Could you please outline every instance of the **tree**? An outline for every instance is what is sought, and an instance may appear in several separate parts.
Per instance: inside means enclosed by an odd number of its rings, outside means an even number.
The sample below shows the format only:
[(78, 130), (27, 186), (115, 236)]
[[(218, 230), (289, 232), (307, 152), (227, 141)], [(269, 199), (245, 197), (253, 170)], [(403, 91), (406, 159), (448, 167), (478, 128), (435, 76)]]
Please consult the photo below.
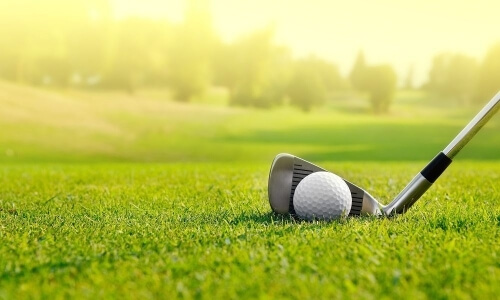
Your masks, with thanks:
[(367, 80), (363, 77), (366, 75), (366, 70), (367, 66), (364, 55), (363, 51), (360, 51), (358, 54), (353, 67), (349, 76), (350, 81), (354, 89), (360, 90), (364, 90), (366, 88), (363, 86), (366, 81)]
[(492, 97), (500, 88), (500, 42), (491, 47), (487, 53), (481, 64), (479, 68), (478, 75), (479, 80), (474, 94), (474, 98), (475, 102), (483, 102)]
[(474, 58), (461, 54), (442, 53), (434, 57), (431, 69), (429, 75), (429, 79), (425, 87), (430, 91), (442, 97), (453, 99), (462, 102), (466, 102), (471, 99), (476, 85), (478, 65)]
[(265, 28), (267, 29), (258, 30), (239, 39), (230, 45), (222, 46), (222, 50), (216, 58), (215, 69), (214, 67), (216, 83), (227, 87), (230, 92), (230, 104), (235, 105), (262, 107), (270, 107), (282, 103), (290, 75), (290, 62), (291, 60), (288, 48), (276, 46), (273, 42), (274, 32), (272, 28)]
[(290, 99), (290, 103), (298, 107), (307, 112), (314, 106), (320, 105), (326, 103), (327, 95), (326, 78), (324, 78), (320, 68), (318, 68), (317, 59), (312, 58), (296, 61), (292, 78), (289, 85), (288, 92), (288, 96)]
[(103, 63), (109, 25), (111, 17), (111, 6), (108, 0), (83, 0), (65, 1), (51, 0), (41, 1), (19, 0), (7, 0), (0, 3), (0, 75), (7, 79), (34, 84), (44, 82), (56, 85), (65, 85), (73, 73), (79, 73), (100, 74)]
[(364, 79), (363, 85), (370, 96), (370, 100), (374, 113), (387, 113), (392, 102), (396, 88), (397, 80), (396, 73), (390, 65), (379, 65), (367, 67)]
[(146, 84), (151, 85), (165, 84), (166, 80), (166, 54), (170, 35), (173, 27), (168, 23), (133, 17), (117, 21), (110, 43), (110, 54), (106, 62), (103, 85), (107, 88), (116, 88), (125, 89), (130, 93), (134, 93), (136, 89)]
[(406, 77), (404, 81), (404, 88), (408, 90), (410, 90), (414, 89), (414, 69), (413, 65), (409, 67)]
[(347, 83), (341, 75), (337, 66), (325, 60), (319, 58), (315, 56), (310, 56), (309, 58), (302, 60), (303, 64), (309, 65), (309, 68), (315, 72), (320, 78), (322, 82), (327, 93), (331, 94), (339, 90), (345, 89), (347, 87)]
[(387, 113), (392, 102), (396, 88), (397, 78), (395, 71), (390, 65), (379, 65), (371, 66), (366, 64), (364, 56), (362, 52), (360, 52), (357, 57), (354, 65), (349, 77), (354, 88), (359, 91), (368, 93), (372, 108), (375, 113)]
[(208, 8), (207, 0), (192, 0), (188, 2), (184, 23), (178, 27), (174, 38), (174, 42), (169, 49), (168, 56), (169, 61), (168, 64), (169, 82), (174, 92), (176, 101), (189, 101), (191, 97), (201, 94), (210, 82), (210, 65), (213, 49), (217, 41), (217, 39), (213, 29), (211, 17)]

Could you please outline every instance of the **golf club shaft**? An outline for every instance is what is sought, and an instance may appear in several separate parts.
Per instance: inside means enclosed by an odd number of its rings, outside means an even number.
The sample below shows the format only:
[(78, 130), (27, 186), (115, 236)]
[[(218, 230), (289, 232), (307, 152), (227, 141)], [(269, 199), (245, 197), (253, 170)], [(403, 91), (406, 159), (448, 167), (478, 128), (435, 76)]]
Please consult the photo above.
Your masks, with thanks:
[(427, 190), (439, 177), (451, 163), (453, 159), (456, 155), (474, 136), (500, 108), (500, 92), (498, 92), (468, 124), (452, 141), (445, 149), (441, 152), (419, 173), (411, 181), (397, 197), (383, 209), (384, 213), (388, 215), (403, 213), (411, 207)]
[(452, 160), (456, 155), (474, 136), (488, 121), (500, 108), (500, 92), (498, 92), (468, 124), (453, 140), (443, 151), (444, 154)]

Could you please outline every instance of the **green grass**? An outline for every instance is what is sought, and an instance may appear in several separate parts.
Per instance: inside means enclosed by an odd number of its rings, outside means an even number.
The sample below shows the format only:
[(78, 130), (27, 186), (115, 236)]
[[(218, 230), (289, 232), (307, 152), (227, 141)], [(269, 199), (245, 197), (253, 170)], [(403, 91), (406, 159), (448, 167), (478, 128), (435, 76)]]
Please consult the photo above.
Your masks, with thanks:
[[(49, 166), (16, 165), (2, 168), (0, 214), (0, 298), (96, 298), (135, 298), (139, 297), (182, 298), (339, 298), (471, 298), (494, 299), (500, 291), (499, 238), (500, 229), (499, 188), (500, 163), (462, 163), (454, 166), (408, 214), (392, 219), (357, 218), (328, 223), (320, 222), (308, 223), (270, 214), (266, 198), (267, 165), (189, 164), (103, 164), (88, 166), (53, 165)], [(372, 190), (380, 198), (389, 200), (421, 164), (339, 163), (326, 166)]]
[(363, 102), (337, 102), (306, 115), (290, 107), (268, 111), (233, 108), (202, 101), (192, 105), (167, 102), (160, 91), (146, 92), (133, 96), (116, 93), (52, 92), (0, 83), (0, 299), (113, 298), (174, 298), (355, 299), (405, 298), (424, 299), (496, 299), (500, 293), (500, 124), (498, 116), (485, 127), (436, 183), (407, 214), (391, 219), (366, 217), (345, 219), (332, 222), (301, 222), (286, 216), (272, 215), (267, 200), (267, 178), (270, 161), (276, 153), (286, 151), (305, 157), (365, 188), (384, 203), (389, 202), (420, 169), (467, 123), (477, 109), (445, 108), (441, 105), (423, 107), (418, 93), (400, 94), (390, 115), (383, 117), (366, 114)]
[[(278, 152), (290, 152), (310, 160), (319, 161), (402, 161), (429, 160), (449, 142), (469, 121), (480, 108), (462, 109), (437, 105), (433, 107), (423, 107), (403, 93), (388, 116), (376, 116), (366, 113), (366, 104), (353, 101), (333, 103), (331, 107), (318, 109), (309, 114), (305, 114), (293, 108), (285, 108), (269, 110), (255, 110), (204, 104), (185, 104), (166, 101), (156, 94), (146, 93), (133, 96), (121, 93), (87, 93), (72, 91), (57, 93), (0, 83), (0, 162), (133, 162), (268, 162)], [(500, 160), (500, 118), (494, 118), (459, 156), (463, 159), (486, 160)]]

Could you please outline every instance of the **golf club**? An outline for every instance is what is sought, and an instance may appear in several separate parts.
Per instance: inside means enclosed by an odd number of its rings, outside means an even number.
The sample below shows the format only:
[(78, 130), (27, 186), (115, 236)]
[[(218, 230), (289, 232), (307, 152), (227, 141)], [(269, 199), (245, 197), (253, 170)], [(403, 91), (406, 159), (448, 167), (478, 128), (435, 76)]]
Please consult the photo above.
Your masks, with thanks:
[[(408, 184), (388, 205), (383, 205), (372, 196), (368, 192), (343, 178), (351, 191), (352, 199), (352, 205), (349, 216), (366, 215), (383, 215), (387, 216), (404, 213), (422, 196), (439, 177), (451, 163), (453, 159), (460, 151), (488, 121), (499, 110), (500, 92), (498, 92), (469, 123), (451, 142), (444, 150), (440, 152)], [(268, 193), (270, 205), (274, 212), (282, 214), (295, 214), (293, 203), (293, 198), (295, 190), (300, 181), (310, 174), (320, 171), (328, 171), (320, 167), (291, 154), (281, 153), (276, 156), (271, 166), (268, 184)]]

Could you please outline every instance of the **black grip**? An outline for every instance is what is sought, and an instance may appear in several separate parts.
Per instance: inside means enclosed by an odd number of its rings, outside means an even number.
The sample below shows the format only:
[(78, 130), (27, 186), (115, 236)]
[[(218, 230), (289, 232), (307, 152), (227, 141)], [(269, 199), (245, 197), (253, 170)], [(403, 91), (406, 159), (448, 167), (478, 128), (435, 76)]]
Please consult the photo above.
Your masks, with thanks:
[(451, 163), (453, 161), (442, 152), (440, 152), (421, 172), (421, 173), (429, 182), (434, 183), (445, 170)]

